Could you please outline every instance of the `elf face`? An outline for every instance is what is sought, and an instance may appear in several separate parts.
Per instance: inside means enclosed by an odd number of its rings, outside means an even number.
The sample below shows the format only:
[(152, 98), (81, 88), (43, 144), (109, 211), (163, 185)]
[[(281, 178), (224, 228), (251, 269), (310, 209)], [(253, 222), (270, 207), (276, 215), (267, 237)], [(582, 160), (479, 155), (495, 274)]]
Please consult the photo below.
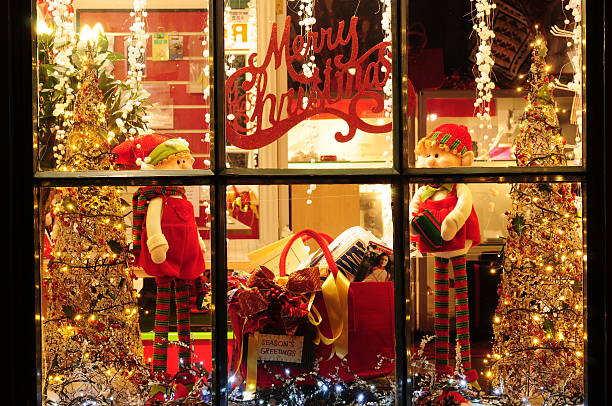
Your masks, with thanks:
[(416, 167), (419, 168), (441, 168), (452, 167), (469, 166), (471, 163), (464, 165), (464, 160), (455, 154), (442, 149), (438, 146), (431, 146), (423, 149), (417, 158)]
[(172, 155), (155, 165), (155, 169), (160, 170), (189, 170), (193, 169), (193, 164), (195, 160), (191, 154), (187, 150), (179, 153)]

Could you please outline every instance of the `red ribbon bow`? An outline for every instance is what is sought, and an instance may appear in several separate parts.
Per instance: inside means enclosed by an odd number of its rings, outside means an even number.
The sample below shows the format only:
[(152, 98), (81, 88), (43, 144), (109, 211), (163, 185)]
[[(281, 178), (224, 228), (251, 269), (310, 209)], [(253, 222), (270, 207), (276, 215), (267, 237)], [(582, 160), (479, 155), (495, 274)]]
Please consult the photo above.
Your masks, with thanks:
[(236, 294), (241, 315), (247, 319), (243, 332), (261, 331), (269, 326), (272, 330), (277, 330), (284, 326), (285, 334), (294, 335), (302, 324), (306, 322), (306, 318), (309, 312), (307, 303), (303, 302), (302, 295), (315, 292), (321, 289), (321, 284), (318, 268), (308, 268), (294, 272), (289, 275), (286, 286), (281, 286), (274, 281), (274, 273), (263, 265), (253, 272), (246, 282), (246, 287)]

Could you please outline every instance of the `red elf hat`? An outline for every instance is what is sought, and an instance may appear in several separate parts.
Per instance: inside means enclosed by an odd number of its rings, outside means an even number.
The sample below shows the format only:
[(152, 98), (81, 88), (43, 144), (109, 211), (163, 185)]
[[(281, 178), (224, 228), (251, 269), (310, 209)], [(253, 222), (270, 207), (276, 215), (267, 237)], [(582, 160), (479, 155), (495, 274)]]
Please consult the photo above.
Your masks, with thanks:
[(182, 151), (189, 151), (189, 145), (186, 140), (178, 138), (171, 138), (158, 134), (147, 134), (125, 141), (112, 150), (116, 155), (115, 163), (122, 166), (132, 168), (151, 166), (155, 165), (171, 155), (175, 154)]
[(442, 124), (426, 137), (422, 140), (435, 141), (441, 145), (446, 145), (449, 147), (450, 151), (462, 156), (468, 151), (472, 151), (472, 139), (467, 127), (463, 125), (451, 124)]

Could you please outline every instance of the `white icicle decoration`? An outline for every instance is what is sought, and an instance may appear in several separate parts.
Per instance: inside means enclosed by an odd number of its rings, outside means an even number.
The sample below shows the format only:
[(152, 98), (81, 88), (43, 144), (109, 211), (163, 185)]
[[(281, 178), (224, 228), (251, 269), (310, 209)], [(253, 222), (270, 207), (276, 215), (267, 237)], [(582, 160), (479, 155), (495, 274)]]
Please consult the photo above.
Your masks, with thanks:
[[(478, 51), (476, 54), (476, 76), (477, 96), (474, 104), (476, 117), (483, 121), (487, 122), (487, 128), (492, 128), (490, 113), (490, 103), (492, 99), (492, 90), (496, 87), (491, 78), (494, 62), (492, 51), (492, 44), (495, 34), (491, 28), (493, 17), (493, 12), (497, 5), (492, 0), (472, 0), (472, 12), (473, 30), (478, 34)], [(484, 123), (479, 126), (484, 129)]]
[[(567, 38), (568, 56), (574, 73), (571, 82), (563, 83), (558, 79), (554, 79), (553, 86), (558, 89), (574, 92), (574, 100), (572, 108), (571, 122), (577, 125), (578, 131), (576, 138), (575, 156), (578, 164), (582, 156), (582, 50), (583, 44), (581, 18), (582, 20), (581, 0), (570, 0), (566, 2), (562, 0), (565, 10), (571, 11), (572, 16), (572, 20), (566, 17), (564, 21), (564, 28), (560, 28), (556, 25), (552, 27), (551, 32), (554, 36)], [(567, 26), (574, 26), (570, 31)]]

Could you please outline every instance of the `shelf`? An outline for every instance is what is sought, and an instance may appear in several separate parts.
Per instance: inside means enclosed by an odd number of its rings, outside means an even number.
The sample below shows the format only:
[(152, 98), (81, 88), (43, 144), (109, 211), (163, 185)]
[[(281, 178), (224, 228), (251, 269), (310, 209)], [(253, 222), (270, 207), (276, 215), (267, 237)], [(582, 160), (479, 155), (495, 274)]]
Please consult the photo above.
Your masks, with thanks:
[[(212, 340), (212, 332), (191, 332), (191, 338), (197, 340)], [(154, 338), (154, 332), (141, 332), (140, 336), (142, 341), (152, 341)], [(174, 342), (178, 341), (178, 333), (170, 332), (168, 335), (168, 341), (174, 341)], [(234, 338), (233, 332), (228, 331), (227, 335), (227, 339), (229, 340)]]
[(385, 161), (317, 161), (313, 163), (309, 162), (296, 162), (288, 161), (288, 169), (332, 169), (341, 167), (349, 169), (354, 168), (389, 168)]

